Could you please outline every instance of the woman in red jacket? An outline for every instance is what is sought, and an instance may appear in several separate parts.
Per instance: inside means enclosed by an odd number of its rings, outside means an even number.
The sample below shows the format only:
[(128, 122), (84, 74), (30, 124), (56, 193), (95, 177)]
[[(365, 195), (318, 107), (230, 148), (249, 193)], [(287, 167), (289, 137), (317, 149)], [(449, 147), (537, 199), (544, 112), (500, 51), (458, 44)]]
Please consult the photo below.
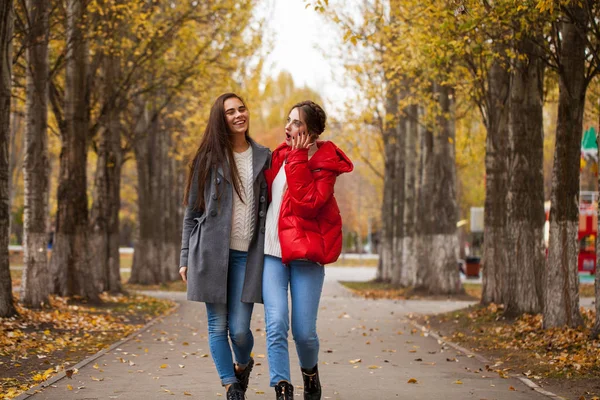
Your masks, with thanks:
[(334, 185), (338, 174), (352, 171), (353, 165), (346, 155), (330, 141), (317, 141), (318, 136), (325, 130), (326, 114), (319, 105), (311, 101), (304, 101), (292, 107), (285, 128), (285, 141), (273, 152), (271, 168), (265, 171), (271, 202), (267, 212), (265, 230), (265, 260), (263, 274), (263, 298), (265, 310), (268, 355), (270, 374), (270, 385), (275, 388), (278, 400), (293, 399), (293, 388), (291, 384), (288, 347), (289, 312), (288, 307), (288, 286), (291, 294), (292, 318), (292, 330), (304, 382), (304, 400), (316, 400), (321, 398), (321, 389), (317, 366), (318, 362), (319, 341), (316, 330), (317, 315), (324, 278), (324, 265), (335, 261), (341, 252), (342, 240), (342, 223), (338, 206), (334, 197)]

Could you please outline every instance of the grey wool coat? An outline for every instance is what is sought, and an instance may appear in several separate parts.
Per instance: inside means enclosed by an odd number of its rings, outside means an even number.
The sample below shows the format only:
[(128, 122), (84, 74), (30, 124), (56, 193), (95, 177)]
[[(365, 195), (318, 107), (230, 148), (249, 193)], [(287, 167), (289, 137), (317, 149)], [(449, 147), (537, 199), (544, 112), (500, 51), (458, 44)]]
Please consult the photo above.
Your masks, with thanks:
[[(200, 159), (195, 168), (183, 221), (182, 240), (180, 266), (187, 266), (187, 300), (211, 303), (226, 303), (229, 256), (229, 248), (231, 228), (234, 191), (228, 163), (218, 170), (213, 168), (207, 178), (204, 195), (205, 201), (205, 210), (194, 209), (198, 193), (198, 165), (204, 162)], [(254, 234), (249, 246), (242, 297), (242, 302), (251, 303), (262, 303), (262, 280), (266, 215), (268, 202), (267, 184), (263, 172), (269, 166), (271, 155), (269, 149), (251, 141), (253, 152), (253, 183), (255, 222)]]

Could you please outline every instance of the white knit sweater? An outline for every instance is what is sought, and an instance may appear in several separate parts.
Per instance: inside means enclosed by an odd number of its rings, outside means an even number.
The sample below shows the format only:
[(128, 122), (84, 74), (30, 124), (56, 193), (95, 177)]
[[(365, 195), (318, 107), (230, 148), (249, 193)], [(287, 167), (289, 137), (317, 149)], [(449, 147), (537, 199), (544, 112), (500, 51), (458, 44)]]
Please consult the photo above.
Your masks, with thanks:
[(233, 199), (232, 226), (230, 240), (230, 249), (241, 251), (248, 251), (249, 245), (254, 233), (255, 218), (254, 213), (253, 170), (252, 145), (247, 150), (241, 153), (234, 152), (234, 158), (239, 175), (240, 181), (240, 193), (245, 202), (242, 202), (233, 188)]
[(265, 241), (264, 250), (265, 254), (281, 258), (281, 247), (278, 235), (278, 223), (281, 204), (283, 199), (283, 195), (287, 186), (287, 180), (285, 170), (285, 162), (281, 167), (272, 184), (271, 192), (272, 196), (271, 197), (272, 199), (267, 212), (265, 228)]

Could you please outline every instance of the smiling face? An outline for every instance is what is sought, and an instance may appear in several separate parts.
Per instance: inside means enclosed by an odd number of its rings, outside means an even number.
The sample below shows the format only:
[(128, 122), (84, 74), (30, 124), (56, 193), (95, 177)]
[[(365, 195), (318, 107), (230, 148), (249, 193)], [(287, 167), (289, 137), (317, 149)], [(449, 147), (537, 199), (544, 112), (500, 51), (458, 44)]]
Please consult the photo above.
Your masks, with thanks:
[(303, 132), (307, 132), (307, 128), (302, 116), (298, 108), (293, 108), (288, 117), (285, 127), (285, 132), (286, 136), (285, 143), (290, 147), (292, 138), (296, 138), (299, 133)]
[(224, 101), (224, 112), (227, 124), (232, 135), (245, 135), (248, 129), (249, 123), (249, 113), (243, 102), (238, 97), (232, 97)]

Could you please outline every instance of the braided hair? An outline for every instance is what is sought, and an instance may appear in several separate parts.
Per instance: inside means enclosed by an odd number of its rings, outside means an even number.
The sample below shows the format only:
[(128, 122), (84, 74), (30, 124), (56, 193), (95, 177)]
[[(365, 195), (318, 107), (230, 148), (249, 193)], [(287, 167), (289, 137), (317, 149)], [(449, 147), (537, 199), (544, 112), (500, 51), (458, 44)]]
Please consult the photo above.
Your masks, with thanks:
[(321, 106), (314, 102), (309, 100), (296, 103), (290, 110), (297, 108), (304, 118), (309, 133), (313, 139), (316, 139), (325, 129), (327, 117), (325, 112)]

